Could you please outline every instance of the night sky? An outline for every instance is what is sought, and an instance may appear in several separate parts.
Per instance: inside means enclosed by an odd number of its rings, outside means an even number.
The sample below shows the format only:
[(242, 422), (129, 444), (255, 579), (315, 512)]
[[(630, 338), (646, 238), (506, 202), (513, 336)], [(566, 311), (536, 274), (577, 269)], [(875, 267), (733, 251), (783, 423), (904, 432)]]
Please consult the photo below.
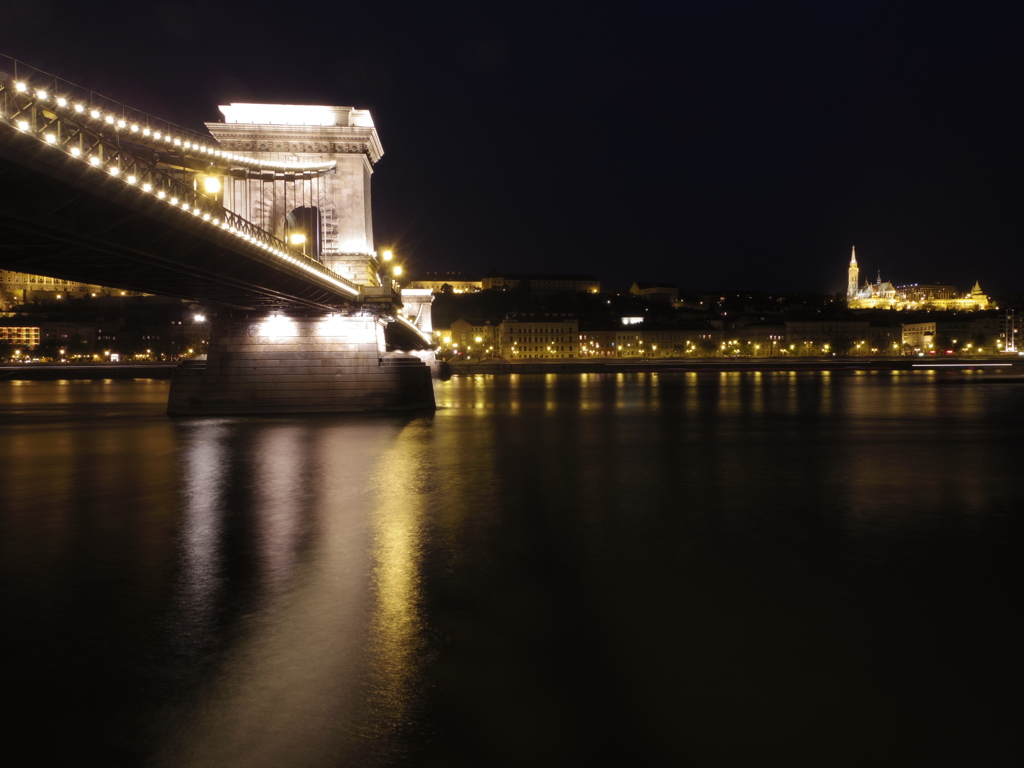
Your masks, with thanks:
[(347, 105), (371, 110), (386, 153), (372, 177), (376, 246), (391, 247), (413, 268), (436, 270), (593, 273), (615, 290), (638, 280), (670, 281), (685, 290), (734, 289), (844, 291), (850, 246), (856, 245), (862, 273), (899, 283), (942, 282), (968, 288), (977, 278), (989, 293), (1024, 289), (1022, 166), (1024, 11), (1015, 3), (761, 1), (667, 2), (367, 3), (108, 2), (97, 4), (32, 0), (5, 12), (0, 52), (189, 128), (220, 117), (216, 105), (236, 101)]

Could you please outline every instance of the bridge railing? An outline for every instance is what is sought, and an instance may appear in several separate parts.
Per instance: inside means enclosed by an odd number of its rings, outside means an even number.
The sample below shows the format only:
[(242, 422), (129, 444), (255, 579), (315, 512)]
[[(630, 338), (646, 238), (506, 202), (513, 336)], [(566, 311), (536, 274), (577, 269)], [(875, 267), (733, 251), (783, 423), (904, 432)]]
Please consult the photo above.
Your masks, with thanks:
[(63, 110), (55, 109), (51, 94), (38, 87), (19, 89), (16, 84), (23, 82), (0, 77), (0, 124), (6, 123), (9, 128), (33, 137), (54, 152), (62, 152), (68, 162), (79, 162), (91, 169), (98, 184), (115, 179), (136, 191), (140, 198), (160, 201), (195, 221), (197, 227), (208, 227), (211, 236), (215, 230), (231, 235), (286, 264), (299, 268), (326, 281), (350, 297), (359, 296), (359, 287), (316, 261), (292, 249), (283, 241), (203, 194), (191, 185), (160, 170), (152, 158), (142, 157), (108, 136), (77, 120)]
[(0, 79), (9, 83), (22, 82), (34, 90), (46, 90), (50, 95), (85, 104), (89, 108), (114, 116), (128, 124), (135, 124), (149, 128), (151, 133), (158, 132), (186, 137), (193, 141), (211, 142), (209, 135), (188, 129), (133, 108), (116, 100), (82, 87), (13, 58), (0, 54)]
[[(319, 174), (332, 172), (336, 166), (336, 161), (316, 163), (284, 162), (280, 163), (257, 159), (221, 150), (217, 142), (207, 134), (190, 130), (131, 107), (91, 90), (82, 87), (13, 58), (0, 54), (0, 82), (6, 83), (11, 90), (44, 95), (51, 103), (51, 109), (67, 109), (77, 111), (83, 121), (93, 121), (97, 132), (106, 131), (135, 143), (174, 153), (225, 168), (243, 168), (247, 173), (257, 172)], [(0, 108), (8, 115), (6, 97)]]

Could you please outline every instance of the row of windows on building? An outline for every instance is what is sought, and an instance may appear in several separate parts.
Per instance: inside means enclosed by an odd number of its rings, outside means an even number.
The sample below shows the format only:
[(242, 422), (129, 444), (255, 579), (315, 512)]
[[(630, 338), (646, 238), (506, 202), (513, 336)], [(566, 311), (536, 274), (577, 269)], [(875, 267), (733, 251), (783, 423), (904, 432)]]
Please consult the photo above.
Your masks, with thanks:
[(56, 286), (83, 285), (72, 281), (56, 278), (40, 276), (0, 270), (0, 285), (21, 285), (40, 286), (51, 285)]
[(4, 343), (21, 346), (30, 347), (35, 347), (40, 343), (41, 333), (41, 329), (37, 326), (0, 326), (0, 343)]

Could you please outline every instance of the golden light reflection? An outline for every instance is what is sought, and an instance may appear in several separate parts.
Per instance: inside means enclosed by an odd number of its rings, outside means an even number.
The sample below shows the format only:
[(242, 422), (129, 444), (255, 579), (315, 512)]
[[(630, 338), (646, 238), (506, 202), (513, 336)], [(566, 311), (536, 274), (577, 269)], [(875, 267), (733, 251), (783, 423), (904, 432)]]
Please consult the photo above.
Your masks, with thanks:
[(579, 406), (582, 411), (589, 411), (598, 410), (601, 406), (599, 379), (597, 374), (584, 373), (579, 375), (580, 393)]
[(624, 373), (617, 373), (615, 376), (615, 409), (620, 410), (626, 407), (627, 392), (626, 391), (626, 377)]
[[(338, 764), (354, 764), (363, 739), (376, 741), (402, 726), (415, 662), (403, 655), (416, 647), (418, 555), (406, 514), (415, 514), (388, 490), (388, 466), (401, 465), (404, 446), (397, 446), (403, 427), (396, 423), (345, 421), (327, 425), (255, 423), (229, 419), (203, 422), (187, 452), (185, 467), (190, 522), (185, 566), (193, 589), (183, 594), (183, 643), (195, 642), (193, 617), (204, 601), (215, 606), (217, 621), (239, 609), (234, 600), (242, 598), (244, 611), (231, 619), (237, 635), (195, 708), (196, 716), (175, 733), (164, 750), (179, 765), (308, 765), (324, 754), (335, 754)], [(240, 564), (254, 589), (239, 590), (239, 582), (224, 569)], [(405, 478), (396, 478), (396, 490), (405, 488)], [(229, 543), (234, 557), (225, 557)]]
[(643, 379), (644, 387), (643, 391), (645, 408), (661, 408), (660, 378), (657, 372), (652, 372), (643, 374)]
[(833, 381), (831, 371), (825, 370), (820, 373), (821, 386), (821, 408), (823, 413), (831, 413), (834, 409), (834, 405), (832, 387)]
[(693, 415), (700, 412), (700, 391), (699, 387), (700, 379), (697, 372), (689, 371), (684, 374), (686, 385), (683, 391), (684, 395), (685, 409), (688, 414)]
[(545, 384), (544, 391), (544, 409), (548, 412), (555, 412), (558, 408), (557, 374), (547, 373), (544, 379)]
[(518, 413), (520, 409), (520, 379), (519, 374), (510, 374), (508, 378), (508, 408), (511, 413)]
[(741, 395), (742, 373), (738, 371), (724, 371), (719, 374), (718, 401), (717, 407), (719, 412), (732, 414), (742, 412), (743, 408), (743, 400)]
[(378, 691), (377, 705), (383, 710), (382, 722), (399, 725), (411, 701), (417, 670), (416, 653), (421, 644), (420, 585), (420, 565), (422, 557), (422, 510), (425, 484), (428, 480), (428, 444), (421, 438), (430, 425), (428, 419), (412, 422), (400, 433), (392, 446), (381, 456), (373, 485), (379, 489), (371, 520), (373, 539), (373, 583), (377, 604), (372, 616), (370, 643)]
[(790, 415), (796, 416), (799, 412), (799, 392), (798, 387), (799, 379), (797, 371), (789, 371), (785, 373), (787, 387), (785, 396), (786, 402), (786, 412)]
[(489, 388), (488, 389), (489, 378), (482, 375), (476, 375), (472, 377), (473, 393), (473, 404), (474, 414), (480, 417), (484, 417), (491, 403)]

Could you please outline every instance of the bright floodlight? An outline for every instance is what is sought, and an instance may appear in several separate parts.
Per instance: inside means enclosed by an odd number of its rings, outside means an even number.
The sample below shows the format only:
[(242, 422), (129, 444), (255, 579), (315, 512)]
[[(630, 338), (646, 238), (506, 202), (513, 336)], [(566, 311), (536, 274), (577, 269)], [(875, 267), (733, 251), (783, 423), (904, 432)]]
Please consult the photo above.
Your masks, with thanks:
[(219, 178), (215, 176), (207, 176), (204, 180), (204, 190), (209, 194), (218, 194), (221, 190), (221, 184)]
[(348, 126), (373, 128), (373, 121), (367, 111), (344, 107), (313, 105), (294, 105), (235, 103), (218, 107), (228, 123), (240, 123), (315, 126)]
[(299, 233), (295, 233), (290, 235), (290, 243), (293, 245), (301, 245), (306, 242), (306, 238), (304, 234)]
[(382, 254), (383, 261), (389, 261), (393, 258), (393, 254), (391, 250), (384, 250)]

